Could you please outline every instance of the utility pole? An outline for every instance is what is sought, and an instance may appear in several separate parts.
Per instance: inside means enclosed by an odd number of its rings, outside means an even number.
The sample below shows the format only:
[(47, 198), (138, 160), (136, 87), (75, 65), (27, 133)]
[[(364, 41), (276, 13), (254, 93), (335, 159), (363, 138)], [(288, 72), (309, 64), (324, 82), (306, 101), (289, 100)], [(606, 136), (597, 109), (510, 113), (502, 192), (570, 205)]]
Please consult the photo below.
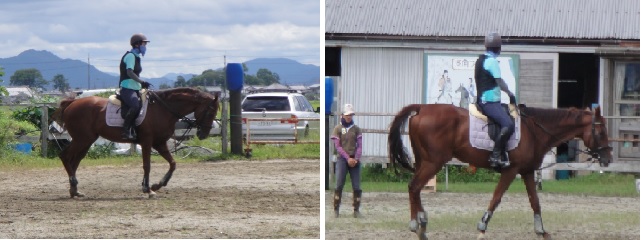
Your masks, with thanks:
[[(229, 116), (228, 118), (227, 103), (227, 96), (226, 92), (227, 88), (226, 79), (226, 74), (224, 74), (225, 78), (222, 82), (221, 94), (223, 99), (222, 104), (222, 114), (221, 127), (222, 149), (222, 154), (227, 154), (227, 149), (228, 135), (227, 137), (228, 122)], [(226, 66), (226, 56), (225, 54), (223, 55), (224, 61), (224, 69)]]
[(88, 75), (87, 82), (88, 84), (87, 87), (88, 85), (87, 90), (91, 89), (90, 88), (90, 65), (91, 67), (90, 62), (90, 53), (88, 53), (88, 66), (87, 71)]

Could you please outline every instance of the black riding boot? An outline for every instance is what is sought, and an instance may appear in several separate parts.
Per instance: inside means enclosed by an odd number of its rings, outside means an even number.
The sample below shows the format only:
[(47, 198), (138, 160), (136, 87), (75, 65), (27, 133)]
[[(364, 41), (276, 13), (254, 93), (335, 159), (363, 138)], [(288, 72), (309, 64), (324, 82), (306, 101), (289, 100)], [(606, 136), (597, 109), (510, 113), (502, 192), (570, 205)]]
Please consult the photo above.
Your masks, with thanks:
[(124, 121), (122, 134), (121, 135), (123, 139), (128, 140), (135, 140), (138, 138), (137, 137), (133, 128), (135, 127), (135, 120), (137, 116), (137, 112), (136, 109), (129, 109), (125, 116)]
[(353, 202), (354, 212), (353, 214), (354, 218), (361, 218), (362, 216), (359, 210), (361, 201), (362, 194), (362, 190), (355, 190), (353, 194)]
[(500, 130), (499, 135), (495, 139), (495, 144), (492, 152), (490, 156), (490, 163), (492, 167), (506, 168), (510, 166), (510, 163), (507, 157), (507, 153), (504, 152), (505, 148), (510, 137), (512, 133), (509, 128), (505, 127)]
[(341, 201), (342, 195), (342, 190), (335, 190), (334, 195), (334, 199), (333, 203), (334, 209), (334, 214), (335, 218), (338, 218), (339, 216), (339, 209)]

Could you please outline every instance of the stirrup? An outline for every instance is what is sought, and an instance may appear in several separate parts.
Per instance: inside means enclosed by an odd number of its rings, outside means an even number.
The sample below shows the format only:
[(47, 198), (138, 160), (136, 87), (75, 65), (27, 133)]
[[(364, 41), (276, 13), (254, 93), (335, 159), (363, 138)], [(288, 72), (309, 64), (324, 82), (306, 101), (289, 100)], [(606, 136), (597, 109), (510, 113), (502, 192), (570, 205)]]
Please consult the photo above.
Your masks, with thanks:
[(131, 130), (131, 129), (127, 131), (123, 131), (121, 134), (121, 137), (126, 140), (136, 140), (137, 138), (137, 137)]

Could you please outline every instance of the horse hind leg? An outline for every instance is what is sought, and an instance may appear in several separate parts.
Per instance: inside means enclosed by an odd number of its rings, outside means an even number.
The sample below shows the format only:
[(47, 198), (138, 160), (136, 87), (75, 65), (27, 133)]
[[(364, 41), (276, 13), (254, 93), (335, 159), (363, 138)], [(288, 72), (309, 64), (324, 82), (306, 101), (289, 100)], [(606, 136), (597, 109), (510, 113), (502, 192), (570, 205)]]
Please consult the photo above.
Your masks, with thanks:
[(176, 168), (176, 163), (168, 148), (166, 143), (158, 145), (154, 147), (163, 158), (168, 162), (170, 166), (168, 171), (160, 181), (160, 182), (151, 186), (151, 191), (156, 191), (163, 187), (167, 185), (172, 176), (172, 175)]
[[(411, 231), (416, 233), (420, 240), (427, 239), (427, 230), (426, 230), (428, 221), (427, 214), (422, 205), (420, 195), (421, 191), (430, 179), (434, 177), (442, 165), (443, 164), (434, 164), (431, 162), (425, 162), (426, 159), (416, 157), (417, 167), (413, 178), (408, 187), (409, 189), (409, 195), (411, 212), (410, 229)], [(419, 156), (416, 151), (414, 156)], [(418, 162), (423, 160), (423, 162)]]

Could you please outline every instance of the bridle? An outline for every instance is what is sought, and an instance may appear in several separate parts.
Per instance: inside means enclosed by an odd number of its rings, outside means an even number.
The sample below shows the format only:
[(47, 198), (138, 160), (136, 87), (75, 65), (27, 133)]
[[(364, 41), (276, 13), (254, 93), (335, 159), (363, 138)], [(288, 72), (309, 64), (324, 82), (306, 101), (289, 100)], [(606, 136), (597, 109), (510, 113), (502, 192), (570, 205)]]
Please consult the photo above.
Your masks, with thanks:
[(613, 148), (609, 146), (605, 147), (600, 147), (599, 141), (600, 137), (599, 133), (596, 130), (596, 125), (600, 125), (604, 124), (601, 122), (597, 122), (595, 113), (593, 111), (592, 117), (591, 124), (592, 143), (593, 143), (591, 147), (588, 147), (587, 151), (581, 151), (590, 155), (592, 157), (588, 158), (588, 161), (593, 160), (591, 161), (598, 160), (601, 167), (604, 167), (605, 162), (604, 164), (601, 160), (601, 157), (599, 153), (602, 151), (609, 151)]
[(202, 125), (204, 120), (212, 114), (212, 112), (216, 112), (216, 110), (213, 106), (209, 105), (208, 105), (206, 110), (202, 112), (201, 117), (196, 117), (197, 121), (188, 118), (184, 116), (182, 116), (169, 107), (169, 105), (153, 91), (149, 91), (149, 93), (153, 95), (155, 100), (156, 100), (175, 117), (187, 123), (188, 123), (188, 129), (186, 133), (190, 131), (194, 126), (195, 124), (197, 131), (199, 133), (204, 126)]
[[(602, 158), (600, 154), (601, 151), (611, 150), (613, 148), (609, 146), (605, 147), (600, 147), (599, 140), (600, 136), (596, 130), (596, 125), (601, 125), (604, 123), (596, 121), (596, 116), (595, 112), (592, 112), (591, 124), (591, 128), (592, 142), (591, 147), (587, 147), (587, 150), (576, 149), (580, 152), (590, 155), (590, 157), (586, 160), (589, 162), (593, 162), (598, 161), (600, 166), (603, 167), (605, 166), (605, 163), (601, 161)], [(537, 122), (533, 119), (533, 123), (540, 128), (547, 134), (552, 137), (554, 137), (552, 133), (545, 128), (544, 126)], [(520, 111), (519, 111), (521, 116), (526, 117), (531, 117)]]

